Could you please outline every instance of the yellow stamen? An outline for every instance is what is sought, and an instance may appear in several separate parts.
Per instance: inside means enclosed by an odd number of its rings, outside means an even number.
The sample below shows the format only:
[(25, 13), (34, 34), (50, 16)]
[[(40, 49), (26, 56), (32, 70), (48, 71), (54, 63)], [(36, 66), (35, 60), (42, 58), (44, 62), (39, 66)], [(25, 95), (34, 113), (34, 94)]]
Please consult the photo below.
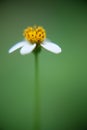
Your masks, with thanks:
[(23, 34), (26, 40), (30, 41), (31, 43), (35, 43), (39, 44), (44, 41), (44, 40), (46, 37), (46, 33), (44, 29), (40, 26), (36, 27), (37, 26), (33, 27), (29, 27), (25, 29)]

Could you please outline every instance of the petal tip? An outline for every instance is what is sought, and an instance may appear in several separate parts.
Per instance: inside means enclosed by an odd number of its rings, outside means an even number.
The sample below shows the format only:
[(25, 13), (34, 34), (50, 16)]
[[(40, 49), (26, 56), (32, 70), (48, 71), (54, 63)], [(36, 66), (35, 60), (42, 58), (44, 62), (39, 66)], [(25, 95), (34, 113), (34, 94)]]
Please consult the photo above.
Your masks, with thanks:
[(60, 48), (57, 53), (61, 53), (62, 51), (62, 49)]
[(8, 51), (9, 54), (13, 52), (12, 51), (10, 48)]

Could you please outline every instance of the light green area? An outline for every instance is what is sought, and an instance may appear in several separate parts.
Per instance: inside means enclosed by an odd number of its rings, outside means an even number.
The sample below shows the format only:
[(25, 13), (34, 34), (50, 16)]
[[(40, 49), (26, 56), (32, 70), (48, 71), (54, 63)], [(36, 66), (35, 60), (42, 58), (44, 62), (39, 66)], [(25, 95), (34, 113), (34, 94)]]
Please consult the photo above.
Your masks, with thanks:
[(65, 1), (67, 2), (57, 0), (52, 2), (48, 1), (28, 1), (2, 1), (0, 4), (0, 130), (32, 130), (33, 126), (34, 104), (34, 86), (35, 82), (34, 65), (34, 56), (32, 53), (25, 56), (21, 56), (18, 50), (11, 54), (8, 54), (8, 49), (16, 43), (23, 39), (22, 33), (24, 29), (28, 26), (39, 25), (43, 26), (46, 30), (48, 38), (57, 44), (62, 48), (62, 53), (58, 55), (53, 54), (43, 49), (39, 56), (39, 78), (41, 101), (41, 130), (83, 130), (87, 129), (87, 5), (86, 1)]

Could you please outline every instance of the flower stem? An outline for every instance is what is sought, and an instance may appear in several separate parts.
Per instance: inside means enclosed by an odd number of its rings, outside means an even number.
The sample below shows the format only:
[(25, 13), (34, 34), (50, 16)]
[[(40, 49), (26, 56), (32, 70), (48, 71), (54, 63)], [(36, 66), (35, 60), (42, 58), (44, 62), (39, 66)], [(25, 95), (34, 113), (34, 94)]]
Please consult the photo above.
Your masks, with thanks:
[(39, 79), (38, 66), (38, 53), (35, 53), (35, 90), (34, 88), (35, 96), (35, 106), (34, 110), (35, 108), (35, 112), (34, 115), (35, 113), (34, 118), (34, 130), (40, 130), (40, 92), (39, 83)]

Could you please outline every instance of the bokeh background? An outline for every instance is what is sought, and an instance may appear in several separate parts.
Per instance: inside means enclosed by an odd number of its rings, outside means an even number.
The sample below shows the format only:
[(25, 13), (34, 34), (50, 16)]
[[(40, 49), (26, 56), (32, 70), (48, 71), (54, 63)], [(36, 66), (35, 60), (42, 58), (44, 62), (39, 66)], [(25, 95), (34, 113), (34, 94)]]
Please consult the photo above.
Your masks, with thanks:
[(24, 29), (28, 26), (39, 25), (43, 26), (46, 30), (48, 38), (53, 41), (57, 44), (62, 48), (62, 53), (58, 55), (53, 54), (43, 49), (42, 50), (39, 56), (39, 76), (41, 104), (41, 120), (40, 124), (41, 126), (41, 130), (87, 130), (87, 4), (86, 0), (55, 0), (51, 1), (47, 0), (27, 1), (28, 0), (20, 1), (2, 0), (0, 3), (0, 130), (33, 130), (33, 123), (34, 101), (34, 93), (35, 79), (34, 81), (35, 75), (35, 66), (34, 57), (33, 53), (25, 56), (21, 56), (18, 50), (11, 54), (8, 54), (8, 49), (16, 43), (22, 40), (23, 38), (22, 34)]

